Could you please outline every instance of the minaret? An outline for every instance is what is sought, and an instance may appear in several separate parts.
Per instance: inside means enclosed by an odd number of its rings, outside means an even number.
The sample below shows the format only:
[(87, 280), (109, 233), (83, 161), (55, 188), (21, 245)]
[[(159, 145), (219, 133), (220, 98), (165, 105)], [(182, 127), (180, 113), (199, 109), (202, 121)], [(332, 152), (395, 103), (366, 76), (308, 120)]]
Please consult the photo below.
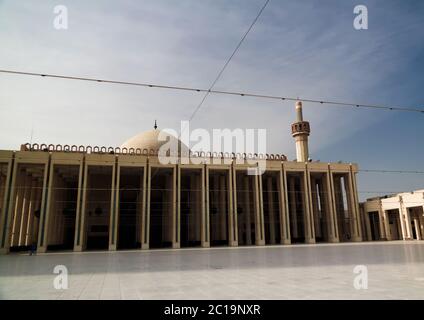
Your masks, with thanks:
[(308, 143), (308, 137), (310, 133), (310, 126), (308, 121), (303, 121), (302, 106), (302, 102), (297, 100), (296, 105), (296, 109), (297, 121), (291, 125), (292, 135), (295, 139), (296, 145), (296, 157), (298, 162), (307, 162), (309, 158)]

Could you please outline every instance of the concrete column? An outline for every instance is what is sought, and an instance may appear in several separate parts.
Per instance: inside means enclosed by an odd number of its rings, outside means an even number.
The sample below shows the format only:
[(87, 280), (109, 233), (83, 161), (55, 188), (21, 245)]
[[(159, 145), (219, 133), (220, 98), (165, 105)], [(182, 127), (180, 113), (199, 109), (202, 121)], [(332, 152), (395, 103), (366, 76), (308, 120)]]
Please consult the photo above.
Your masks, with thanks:
[[(181, 216), (181, 169), (178, 165), (177, 170), (177, 177), (176, 182), (177, 186), (177, 210), (176, 214), (175, 223), (173, 220), (173, 226), (175, 226), (177, 220), (180, 220)], [(191, 237), (192, 232), (191, 228), (192, 228), (190, 221), (191, 222), (193, 210), (193, 206), (190, 204), (189, 210), (188, 221), (188, 241), (192, 240)], [(192, 174), (190, 172), (189, 177), (189, 186), (187, 192), (186, 190), (188, 197), (188, 201), (190, 202), (193, 195), (191, 189), (194, 189), (195, 187), (193, 184)], [(173, 243), (176, 242), (174, 237), (173, 239)], [(181, 230), (175, 230), (179, 232), (180, 234)]]
[(385, 223), (386, 223), (385, 220), (384, 210), (383, 212), (381, 201), (380, 201), (378, 210), (379, 220), (379, 224), (380, 240), (387, 240), (387, 237)]
[(202, 231), (203, 225), (202, 221), (203, 221), (204, 212), (202, 208), (204, 202), (202, 196), (202, 191), (203, 193), (202, 187), (203, 183), (202, 182), (202, 173), (201, 171), (196, 173), (195, 177), (196, 192), (195, 190), (196, 204), (196, 208), (195, 212), (196, 218), (196, 237), (200, 242), (201, 244), (202, 240)]
[(202, 232), (203, 230), (202, 237), (202, 247), (210, 247), (210, 225), (209, 194), (209, 170), (205, 164), (202, 170), (202, 205), (203, 215)]
[(120, 181), (120, 166), (115, 162), (112, 167), (111, 188), (110, 212), (109, 223), (109, 244), (108, 251), (116, 251), (117, 247), (118, 231), (119, 209), (119, 203)]
[(414, 222), (414, 226), (417, 238), (417, 240), (422, 240), (420, 229), (420, 223), (418, 218), (414, 218), (413, 220)]
[(320, 213), (318, 203), (317, 182), (316, 178), (311, 177), (310, 181), (311, 187), (311, 206), (312, 208), (311, 215), (313, 219), (315, 233), (315, 237), (320, 237), (324, 236), (322, 234), (320, 218)]
[(251, 228), (251, 214), (250, 201), (250, 197), (249, 176), (245, 176), (244, 178), (243, 176), (244, 187), (243, 185), (244, 193), (244, 205), (245, 209), (244, 216), (245, 227), (246, 237), (246, 245), (252, 245)]
[(170, 185), (172, 192), (172, 197), (171, 195), (172, 202), (171, 206), (172, 214), (172, 248), (180, 248), (180, 216), (177, 210), (177, 193), (179, 196), (181, 190), (180, 185), (180, 177), (178, 177), (178, 186), (177, 183), (177, 174), (180, 174), (180, 169), (178, 165), (172, 168), (172, 177), (170, 180)]
[(15, 182), (14, 181), (16, 177), (16, 171), (17, 164), (14, 164), (13, 160), (9, 162), (7, 169), (7, 175), (5, 185), (5, 190), (3, 200), (2, 212), (0, 212), (0, 254), (6, 254), (9, 250), (9, 224), (11, 212), (12, 202), (13, 204), (14, 191), (13, 187)]
[(50, 179), (53, 180), (51, 187), (51, 193), (48, 197), (48, 202), (47, 204), (48, 212), (46, 212), (46, 225), (44, 226), (45, 232), (45, 246), (52, 245), (57, 245), (57, 240), (59, 236), (58, 227), (58, 207), (60, 206), (61, 194), (59, 188), (63, 187), (60, 184), (60, 179), (54, 175), (54, 171), (52, 167), (50, 173), (52, 175)]
[(278, 182), (279, 190), (279, 196), (280, 216), (280, 220), (281, 244), (291, 244), (290, 233), (290, 228), (289, 209), (288, 205), (287, 184), (287, 179), (283, 165), (282, 164), (282, 169), (279, 173), (279, 184)]
[(14, 202), (15, 203), (14, 207), (14, 211), (11, 229), (11, 238), (10, 243), (11, 247), (13, 247), (18, 246), (19, 238), (19, 232), (22, 209), (24, 194), (24, 189), (23, 185), (24, 183), (25, 177), (22, 177), (20, 174), (17, 180), (17, 185), (15, 186), (16, 190), (16, 196)]
[[(197, 208), (196, 204), (197, 202), (196, 191), (190, 190), (191, 189), (197, 190), (196, 182), (197, 180), (195, 175), (191, 173), (190, 172), (189, 178), (189, 182), (190, 188), (188, 192), (189, 201), (191, 202), (189, 209), (188, 224), (189, 228), (188, 237), (189, 241), (192, 241), (196, 239), (196, 229), (197, 223), (196, 225), (197, 220), (196, 218)], [(178, 186), (179, 192), (181, 188), (181, 187), (179, 182)], [(180, 204), (180, 200), (179, 198), (179, 202)]]
[(151, 167), (148, 163), (145, 168), (144, 178), (143, 185), (143, 196), (144, 202), (143, 206), (142, 229), (142, 249), (149, 249), (149, 245), (150, 223), (150, 210), (151, 188)]
[(343, 197), (341, 181), (341, 177), (333, 177), (333, 184), (335, 195), (335, 201), (337, 225), (339, 238), (340, 240), (344, 241), (348, 240), (346, 235), (348, 231), (346, 227), (345, 215), (345, 211)]
[(410, 208), (405, 207), (405, 218), (407, 233), (409, 235), (409, 239), (413, 239), (412, 223), (411, 222)]
[(211, 239), (218, 239), (219, 231), (219, 218), (218, 220), (221, 210), (220, 206), (219, 193), (219, 176), (215, 175), (211, 175), (212, 183), (212, 197), (211, 201), (215, 206), (215, 208), (216, 212), (211, 214), (211, 225), (213, 225)]
[(201, 223), (202, 216), (201, 203), (202, 205), (201, 196), (201, 192), (200, 177), (198, 173), (197, 172), (193, 174), (193, 182), (195, 187), (195, 191), (192, 192), (193, 194), (194, 199), (195, 203), (193, 214), (195, 223), (194, 224), (193, 231), (195, 239), (201, 241), (201, 228), (202, 224)]
[(141, 249), (148, 249), (148, 244), (146, 248), (146, 235), (148, 227), (147, 225), (146, 212), (147, 187), (147, 178), (148, 174), (147, 169), (147, 165), (143, 167), (143, 171), (142, 184), (141, 182), (142, 188), (142, 192), (141, 199), (142, 197), (141, 214), (140, 234), (141, 248)]
[(407, 240), (408, 239), (406, 227), (405, 222), (404, 213), (404, 209), (399, 201), (398, 215), (399, 213), (399, 220), (401, 227), (401, 237), (403, 240)]
[[(219, 194), (219, 207), (220, 205), (219, 213), (220, 211), (219, 220), (219, 238), (222, 240), (226, 238), (229, 233), (225, 226), (226, 226), (226, 219), (228, 214), (227, 209), (226, 197), (225, 182), (225, 176), (221, 175), (219, 177), (219, 186), (218, 190)], [(229, 242), (230, 244), (230, 240), (229, 238)]]
[(327, 176), (326, 174), (327, 178), (326, 190), (328, 191), (327, 198), (331, 224), (330, 233), (332, 236), (332, 242), (339, 242), (340, 240), (340, 235), (338, 225), (338, 220), (336, 202), (336, 195), (334, 186), (334, 182), (333, 175), (330, 164), (328, 166)]
[(362, 240), (361, 234), (360, 221), (359, 209), (359, 205), (356, 186), (356, 177), (353, 171), (352, 166), (350, 166), (349, 174), (345, 183), (347, 183), (347, 187), (346, 189), (348, 193), (348, 203), (350, 203), (351, 220), (352, 240), (357, 242)]
[(422, 208), (422, 211), (420, 215), (419, 216), (420, 228), (421, 240), (424, 240), (424, 205)]
[(227, 194), (228, 198), (228, 227), (229, 231), (228, 233), (229, 241), (229, 245), (232, 246), (237, 246), (238, 244), (236, 240), (237, 240), (237, 227), (235, 215), (236, 210), (233, 208), (237, 205), (233, 200), (233, 171), (234, 173), (233, 166), (228, 170), (228, 177), (227, 181), (228, 185), (228, 190)]
[(402, 197), (400, 196), (399, 198), (400, 202), (399, 209), (402, 226), (403, 239), (406, 240), (410, 240), (413, 238), (412, 235), (412, 228), (410, 218), (409, 210), (404, 205)]
[(31, 189), (29, 199), (29, 203), (28, 214), (26, 223), (25, 228), (25, 235), (24, 244), (27, 246), (32, 244), (31, 241), (31, 224), (33, 220), (34, 210), (34, 206), (36, 191), (37, 184), (36, 180), (32, 180), (31, 185)]
[(244, 201), (244, 196), (245, 196), (242, 190), (243, 190), (244, 186), (244, 180), (240, 180), (241, 183), (236, 183), (235, 187), (234, 188), (234, 198), (232, 199), (235, 199), (234, 205), (234, 209), (236, 213), (237, 219), (237, 243), (238, 245), (242, 242), (244, 241), (243, 234), (244, 229), (245, 231), (245, 221), (244, 214), (245, 216)]
[(331, 202), (331, 198), (328, 174), (326, 173), (321, 180), (319, 187), (319, 191), (321, 203), (321, 210), (325, 220), (325, 232), (324, 236), (327, 242), (336, 242), (334, 235), (335, 234), (334, 229), (334, 220)]
[(358, 190), (357, 185), (356, 172), (353, 171), (352, 165), (350, 165), (350, 179), (352, 186), (352, 195), (354, 203), (355, 213), (356, 224), (357, 232), (355, 241), (362, 241), (362, 231), (360, 225), (361, 227), (361, 217), (359, 207), (359, 203)]
[(238, 239), (239, 231), (238, 233), (239, 225), (238, 217), (237, 198), (238, 187), (237, 184), (237, 177), (235, 167), (233, 162), (231, 165), (231, 172), (232, 192), (231, 191), (232, 199), (232, 231), (232, 242), (231, 246), (238, 246)]
[(276, 242), (276, 236), (275, 227), (277, 222), (275, 218), (273, 195), (272, 177), (268, 175), (267, 180), (267, 190), (269, 215), (269, 220), (270, 226), (269, 224), (270, 230), (270, 244), (275, 244)]
[(265, 245), (263, 215), (263, 207), (262, 184), (262, 180), (259, 175), (255, 175), (254, 178), (255, 183), (254, 186), (254, 192), (256, 212), (255, 227), (255, 244), (258, 245)]
[(303, 173), (303, 178), (301, 183), (302, 195), (302, 201), (304, 210), (305, 236), (305, 243), (315, 243), (315, 234), (313, 220), (311, 212), (312, 211), (310, 202), (312, 197), (311, 194), (310, 180), (310, 176), (308, 170)]
[(26, 179), (26, 184), (24, 194), (24, 199), (23, 210), (20, 228), (19, 237), (19, 246), (24, 246), (26, 242), (27, 234), (27, 226), (29, 214), (29, 212), (31, 208), (31, 199), (32, 187), (33, 187), (32, 183), (32, 178), (28, 177), (30, 178)]
[(202, 247), (208, 247), (210, 246), (209, 241), (209, 214), (208, 214), (206, 198), (209, 189), (206, 180), (206, 166), (202, 166), (201, 177), (201, 213), (202, 217), (201, 222), (201, 230), (202, 228), (201, 237), (201, 242)]
[(38, 238), (37, 252), (42, 252), (40, 253), (46, 252), (47, 248), (48, 223), (49, 221), (48, 212), (48, 208), (47, 208), (49, 201), (51, 197), (53, 178), (53, 174), (52, 165), (49, 159), (49, 163), (46, 163), (44, 169), (44, 174), (42, 192), (42, 197), (41, 204), (39, 225)]
[(355, 210), (355, 206), (352, 194), (352, 190), (351, 186), (350, 175), (346, 176), (348, 177), (344, 176), (344, 187), (346, 192), (347, 208), (349, 219), (349, 229), (348, 231), (350, 235), (350, 241), (356, 241), (357, 235), (356, 215)]
[(297, 215), (297, 206), (296, 204), (297, 198), (295, 186), (295, 179), (293, 176), (289, 178), (289, 195), (291, 204), (290, 207), (290, 220), (293, 226), (292, 236), (295, 238), (298, 238), (298, 234)]
[[(259, 194), (259, 218), (260, 216), (259, 223), (261, 224), (259, 224), (261, 240), (260, 245), (265, 245), (265, 235), (264, 218), (263, 199), (263, 191), (262, 180), (261, 175), (257, 175), (258, 187), (260, 188), (257, 190)], [(260, 170), (256, 171), (259, 172), (259, 171)]]
[[(140, 247), (141, 249), (143, 242), (142, 233), (143, 223), (142, 225), (143, 213), (143, 209), (145, 205), (144, 198), (143, 200), (144, 187), (143, 185), (145, 173), (145, 168), (143, 167), (141, 176), (140, 177), (138, 187), (139, 185), (139, 191), (137, 195), (136, 202), (137, 200), (136, 213), (136, 242), (140, 242)], [(137, 169), (141, 170), (141, 167)]]
[(86, 207), (87, 192), (88, 182), (88, 166), (86, 162), (85, 164), (81, 165), (80, 172), (79, 171), (80, 178), (83, 177), (83, 179), (79, 181), (79, 188), (82, 183), (82, 190), (78, 196), (82, 200), (79, 209), (79, 217), (77, 220), (79, 226), (76, 229), (76, 235), (74, 247), (74, 251), (81, 251), (85, 249), (86, 227), (85, 229)]
[(41, 242), (39, 241), (37, 252), (46, 252), (47, 248), (49, 244), (49, 236), (51, 232), (51, 228), (52, 220), (54, 220), (55, 195), (56, 181), (54, 171), (54, 166), (52, 162), (51, 162), (49, 167), (48, 184), (47, 199), (45, 212), (44, 217), (44, 222), (41, 218), (42, 216), (40, 213), (40, 222), (43, 221), (40, 225), (40, 230), (39, 239), (41, 238)]
[(383, 210), (382, 215), (384, 218), (384, 225), (386, 237), (387, 240), (390, 241), (392, 240), (391, 232), (390, 227), (388, 213), (386, 210)]
[(260, 215), (259, 210), (260, 212), (259, 205), (259, 201), (260, 203), (258, 189), (259, 189), (257, 176), (254, 176), (253, 189), (254, 207), (255, 215), (255, 219), (254, 223), (255, 227), (255, 245), (259, 245), (261, 240), (260, 229)]
[(85, 166), (83, 161), (79, 166), (78, 183), (77, 204), (76, 210), (75, 225), (74, 246), (74, 251), (78, 251), (79, 242), (81, 230), (80, 223), (81, 225), (81, 218), (82, 204), (83, 184), (84, 170)]
[[(397, 221), (397, 228), (398, 236), (399, 240), (403, 239), (402, 232), (402, 223), (400, 218), (398, 218)], [(398, 217), (399, 215), (399, 210), (398, 212)]]
[[(60, 201), (62, 200), (62, 196), (61, 192), (56, 188), (61, 188), (60, 181), (54, 181), (52, 185), (51, 197), (47, 197), (50, 204), (49, 212), (48, 225), (45, 226), (46, 238), (45, 242), (46, 246), (51, 245), (56, 245), (60, 236), (59, 228), (59, 222), (60, 224), (58, 211), (60, 208)], [(57, 180), (56, 177), (52, 177), (52, 179)], [(51, 170), (51, 174), (55, 174), (53, 172)]]

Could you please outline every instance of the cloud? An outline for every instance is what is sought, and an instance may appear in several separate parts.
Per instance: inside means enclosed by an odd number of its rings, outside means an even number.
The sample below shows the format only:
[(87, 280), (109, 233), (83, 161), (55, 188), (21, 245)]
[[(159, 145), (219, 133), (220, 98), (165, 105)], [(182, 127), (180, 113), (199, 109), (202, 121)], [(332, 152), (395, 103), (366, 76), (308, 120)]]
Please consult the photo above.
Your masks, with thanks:
[[(62, 1), (69, 8), (69, 31), (57, 31), (52, 26), (54, 1), (29, 1), (25, 2), (3, 1), (0, 5), (1, 68), (86, 76), (207, 88), (262, 5), (261, 1), (119, 1), (88, 2), (84, 1)], [(403, 32), (415, 33), (422, 25), (415, 8), (401, 9), (394, 1), (387, 1), (384, 18), (393, 24), (386, 23), (374, 1), (365, 1), (374, 17), (370, 19), (370, 30), (358, 32), (352, 28), (354, 2), (316, 1), (272, 1), (217, 84), (216, 89), (248, 91), (259, 93), (375, 103), (389, 103), (392, 88), (380, 85), (409, 62), (404, 51), (418, 49), (416, 40), (404, 37)], [(33, 127), (35, 140), (41, 142), (106, 145), (118, 146), (130, 136), (152, 128), (154, 119), (158, 119), (160, 127), (180, 128), (180, 120), (187, 120), (203, 96), (196, 94), (113, 85), (0, 75), (0, 132), (2, 148), (14, 149), (28, 140)], [(196, 116), (190, 128), (268, 128), (268, 151), (294, 156), (294, 145), (289, 126), (294, 119), (294, 103), (211, 95)], [(305, 103), (305, 117), (312, 123), (311, 152), (316, 152), (350, 136), (386, 116), (370, 117), (367, 112)]]

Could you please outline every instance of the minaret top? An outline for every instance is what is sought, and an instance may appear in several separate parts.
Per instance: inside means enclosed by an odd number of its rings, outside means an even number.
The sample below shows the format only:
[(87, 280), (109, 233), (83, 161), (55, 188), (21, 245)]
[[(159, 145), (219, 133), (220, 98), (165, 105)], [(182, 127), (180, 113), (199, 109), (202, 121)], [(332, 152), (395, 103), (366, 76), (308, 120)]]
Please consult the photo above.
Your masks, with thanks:
[(154, 128), (156, 130), (158, 126), (157, 127), (157, 122), (155, 119)]
[(303, 121), (302, 104), (302, 102), (301, 101), (297, 101), (295, 106), (296, 108), (297, 121), (299, 122)]

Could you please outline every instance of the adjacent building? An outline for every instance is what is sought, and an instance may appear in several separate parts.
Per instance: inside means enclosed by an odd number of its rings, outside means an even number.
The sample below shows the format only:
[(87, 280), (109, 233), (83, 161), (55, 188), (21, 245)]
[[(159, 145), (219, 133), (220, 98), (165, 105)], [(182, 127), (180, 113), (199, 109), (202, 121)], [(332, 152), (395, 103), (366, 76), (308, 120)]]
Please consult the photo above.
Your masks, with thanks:
[(363, 220), (364, 239), (369, 240), (424, 240), (424, 190), (417, 190), (417, 191), (394, 194), (367, 199), (368, 200), (360, 205), (364, 219)]

